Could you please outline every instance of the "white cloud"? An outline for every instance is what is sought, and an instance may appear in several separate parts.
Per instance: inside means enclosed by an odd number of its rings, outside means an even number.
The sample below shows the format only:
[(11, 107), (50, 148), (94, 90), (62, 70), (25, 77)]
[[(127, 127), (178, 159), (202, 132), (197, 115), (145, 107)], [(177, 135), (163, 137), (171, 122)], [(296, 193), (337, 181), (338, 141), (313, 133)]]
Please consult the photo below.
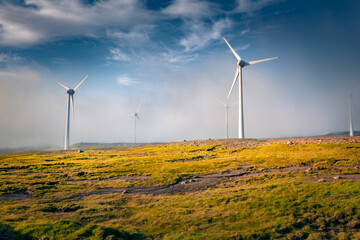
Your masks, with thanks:
[(189, 27), (189, 33), (187, 36), (180, 40), (180, 45), (184, 46), (186, 51), (193, 51), (197, 50), (206, 46), (213, 40), (221, 38), (222, 34), (225, 29), (229, 28), (230, 24), (231, 24), (229, 19), (222, 19), (212, 23), (211, 26), (206, 26), (204, 22), (198, 22), (196, 23), (192, 22), (187, 24)]
[(174, 50), (167, 47), (163, 44), (161, 43), (162, 48), (163, 46), (164, 51), (160, 54), (165, 64), (167, 64), (181, 63), (192, 61), (198, 58), (198, 54), (189, 54), (185, 53), (182, 51)]
[(269, 5), (277, 3), (283, 0), (237, 0), (237, 5), (238, 3), (237, 9), (236, 7), (235, 12), (239, 12), (250, 13), (261, 9)]
[(124, 86), (130, 86), (136, 83), (137, 83), (137, 81), (133, 79), (128, 77), (129, 76), (118, 76), (116, 79), (117, 83)]
[(107, 31), (107, 36), (116, 40), (117, 40), (120, 45), (132, 45), (132, 46), (144, 44), (143, 43), (150, 40), (149, 33), (153, 30), (154, 26), (149, 24), (140, 24), (133, 27), (126, 31), (110, 30)]
[(237, 47), (236, 50), (239, 51), (248, 49), (250, 46), (250, 44), (247, 44), (240, 47)]
[(134, 26), (142, 22), (152, 23), (156, 16), (151, 14), (138, 0), (127, 0), (119, 1), (115, 0), (99, 1), (92, 5), (86, 5), (77, 0), (60, 0), (56, 1), (42, 0), (24, 0), (25, 6), (15, 5), (9, 1), (2, 4), (0, 10), (0, 45), (11, 46), (21, 46), (35, 44), (67, 36), (96, 36), (103, 33), (103, 29), (109, 27), (117, 27), (122, 28), (130, 26)]
[(169, 51), (167, 52), (165, 52), (161, 53), (161, 57), (162, 56), (165, 63), (171, 63), (169, 64), (176, 63), (183, 62), (181, 63), (192, 61), (199, 57), (198, 56), (197, 54), (183, 54), (179, 52)]
[(39, 74), (37, 72), (33, 71), (26, 67), (19, 67), (21, 68), (7, 69), (0, 71), (0, 84), (2, 85), (6, 85), (5, 82), (9, 83), (10, 82), (19, 84), (19, 82), (30, 84), (28, 83), (34, 83), (34, 84), (39, 82), (40, 78)]
[(240, 33), (240, 35), (244, 35), (248, 33), (249, 31), (250, 33), (250, 29), (249, 28), (242, 30)]
[(16, 55), (8, 54), (0, 53), (0, 63), (11, 63), (20, 61), (22, 58)]
[(110, 57), (108, 57), (109, 60), (118, 61), (130, 61), (131, 59), (131, 57), (127, 54), (123, 52), (122, 51), (120, 48), (111, 48), (109, 49), (110, 53)]
[(187, 17), (198, 18), (206, 16), (211, 16), (212, 14), (211, 7), (210, 9), (210, 4), (207, 2), (196, 0), (174, 0), (173, 3), (163, 10), (163, 13), (177, 17)]

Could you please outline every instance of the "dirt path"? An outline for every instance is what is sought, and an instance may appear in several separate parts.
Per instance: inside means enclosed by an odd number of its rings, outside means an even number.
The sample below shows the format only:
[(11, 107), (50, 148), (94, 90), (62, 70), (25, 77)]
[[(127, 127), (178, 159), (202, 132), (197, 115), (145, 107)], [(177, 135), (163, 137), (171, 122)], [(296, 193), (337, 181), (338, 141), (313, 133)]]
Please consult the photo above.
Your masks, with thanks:
[(0, 201), (15, 200), (22, 200), (30, 198), (32, 196), (28, 193), (14, 193), (12, 194), (8, 194), (0, 195)]
[[(215, 188), (222, 183), (231, 182), (240, 179), (245, 179), (252, 176), (260, 176), (271, 173), (277, 173), (301, 171), (305, 171), (311, 167), (308, 166), (303, 166), (299, 167), (290, 167), (279, 169), (272, 169), (265, 171), (248, 171), (244, 168), (224, 173), (220, 173), (208, 175), (205, 175), (187, 179), (175, 184), (162, 186), (152, 187), (140, 187), (118, 188), (104, 188), (100, 190), (76, 197), (80, 199), (83, 197), (91, 195), (108, 194), (112, 193), (133, 194), (150, 194), (154, 195), (167, 194), (174, 194), (194, 192), (208, 189)], [(352, 175), (313, 175), (314, 180), (310, 182), (328, 182), (348, 180), (360, 181), (360, 174), (354, 174)]]
[[(311, 167), (307, 166), (296, 166), (277, 169), (271, 169), (264, 171), (249, 171), (249, 165), (236, 170), (213, 174), (206, 175), (185, 179), (182, 181), (175, 184), (155, 187), (139, 187), (117, 188), (105, 188), (92, 192), (80, 195), (72, 198), (79, 200), (86, 196), (116, 193), (129, 194), (150, 194), (154, 195), (169, 194), (177, 194), (195, 192), (218, 187), (218, 184), (230, 182), (240, 179), (245, 179), (254, 176), (262, 176), (271, 173), (278, 173), (302, 171), (306, 171)], [(345, 175), (328, 175), (314, 174), (309, 182), (318, 182), (316, 183), (339, 181), (349, 180), (356, 181), (360, 181), (360, 172), (359, 174)], [(10, 194), (0, 195), (0, 201), (5, 200), (23, 200), (31, 197), (31, 194), (27, 193), (16, 193), (14, 194)], [(126, 179), (131, 180), (135, 179)]]

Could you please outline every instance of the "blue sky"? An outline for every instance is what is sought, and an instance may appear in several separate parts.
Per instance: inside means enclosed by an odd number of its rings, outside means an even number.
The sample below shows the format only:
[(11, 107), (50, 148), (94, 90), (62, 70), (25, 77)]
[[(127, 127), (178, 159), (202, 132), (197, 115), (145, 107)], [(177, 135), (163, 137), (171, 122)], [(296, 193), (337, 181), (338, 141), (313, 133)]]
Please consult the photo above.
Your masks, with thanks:
[[(71, 123), (71, 142), (132, 142), (133, 120), (129, 115), (136, 110), (138, 103), (142, 101), (137, 139), (142, 142), (163, 141), (180, 141), (184, 139), (224, 138), (224, 117), (225, 111), (215, 98), (230, 102), (236, 101), (238, 92), (234, 91), (230, 99), (226, 97), (231, 85), (236, 67), (236, 60), (222, 39), (226, 38), (242, 58), (248, 61), (277, 56), (281, 57), (277, 60), (246, 67), (243, 72), (244, 89), (245, 135), (250, 138), (264, 138), (313, 135), (348, 129), (348, 92), (353, 92), (355, 129), (360, 129), (360, 29), (360, 2), (353, 0), (342, 1), (258, 0), (233, 0), (229, 1), (181, 0), (158, 1), (152, 0), (106, 0), (98, 1), (76, 0), (1, 0), (0, 8), (0, 148), (48, 144), (62, 145), (64, 135), (67, 94), (55, 81), (74, 87), (90, 72), (89, 77), (75, 94), (75, 117)], [(237, 137), (237, 105), (230, 109), (230, 137)]]

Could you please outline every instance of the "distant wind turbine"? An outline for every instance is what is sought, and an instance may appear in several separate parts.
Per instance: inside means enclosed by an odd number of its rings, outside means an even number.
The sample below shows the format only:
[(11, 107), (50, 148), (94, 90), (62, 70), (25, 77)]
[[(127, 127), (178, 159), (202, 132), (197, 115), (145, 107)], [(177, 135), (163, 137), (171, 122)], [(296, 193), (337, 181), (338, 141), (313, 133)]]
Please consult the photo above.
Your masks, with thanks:
[(72, 109), (72, 114), (74, 117), (74, 99), (73, 94), (74, 96), (75, 92), (83, 82), (87, 79), (89, 75), (88, 75), (73, 89), (71, 89), (62, 84), (58, 82), (57, 83), (67, 90), (68, 98), (68, 102), (66, 122), (65, 135), (64, 151), (65, 150), (69, 150), (69, 146), (70, 128), (70, 103), (71, 101)]
[(136, 112), (130, 115), (133, 116), (134, 116), (134, 143), (136, 143), (136, 122), (137, 118), (139, 121), (139, 114), (138, 116), (141, 104), (141, 102), (140, 102)]
[(354, 135), (353, 128), (352, 113), (352, 95), (350, 92), (349, 97), (349, 113), (350, 127), (349, 134), (352, 138)]
[(235, 51), (227, 41), (224, 37), (225, 41), (234, 55), (238, 61), (237, 63), (237, 67), (233, 83), (229, 92), (228, 97), (229, 98), (235, 85), (238, 78), (239, 76), (239, 118), (238, 137), (240, 138), (244, 138), (244, 122), (243, 105), (243, 101), (242, 80), (242, 69), (246, 66), (252, 65), (258, 63), (267, 61), (279, 58), (277, 57), (269, 58), (265, 59), (247, 62), (242, 60), (241, 58)]
[(224, 106), (226, 110), (225, 123), (226, 138), (228, 139), (229, 138), (228, 131), (228, 114), (229, 108), (235, 104), (236, 102), (233, 103), (229, 105), (224, 103), (225, 102), (219, 101), (221, 100), (215, 99)]

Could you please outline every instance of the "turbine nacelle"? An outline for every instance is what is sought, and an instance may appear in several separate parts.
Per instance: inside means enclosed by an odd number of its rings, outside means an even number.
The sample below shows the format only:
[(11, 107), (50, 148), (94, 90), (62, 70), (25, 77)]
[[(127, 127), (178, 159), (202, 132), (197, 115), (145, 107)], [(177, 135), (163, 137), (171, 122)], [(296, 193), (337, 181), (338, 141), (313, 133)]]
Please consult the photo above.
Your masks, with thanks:
[(72, 89), (68, 89), (70, 90), (67, 90), (67, 93), (70, 95), (72, 95), (76, 92)]
[(242, 68), (251, 64), (242, 60), (241, 60), (239, 61), (238, 61), (237, 65), (241, 67)]

